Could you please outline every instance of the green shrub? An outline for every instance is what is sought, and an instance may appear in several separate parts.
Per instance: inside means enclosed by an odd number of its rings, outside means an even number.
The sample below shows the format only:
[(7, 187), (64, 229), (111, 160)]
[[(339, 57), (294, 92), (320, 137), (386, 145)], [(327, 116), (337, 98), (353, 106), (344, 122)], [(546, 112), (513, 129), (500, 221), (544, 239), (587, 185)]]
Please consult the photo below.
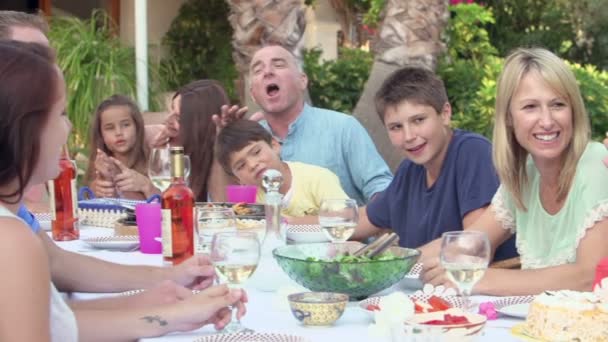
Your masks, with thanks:
[(312, 102), (316, 106), (347, 113), (351, 113), (356, 105), (362, 92), (364, 86), (369, 76), (371, 67), (373, 60), (371, 53), (358, 49), (341, 48), (338, 60), (326, 61), (320, 61), (321, 50), (317, 48), (304, 51), (304, 68), (309, 80), (309, 92)]
[(492, 131), (495, 84), (502, 62), (497, 56), (497, 50), (490, 42), (485, 26), (494, 22), (493, 14), (488, 8), (475, 4), (461, 4), (454, 6), (450, 6), (452, 17), (446, 29), (446, 41), (448, 48), (446, 55), (440, 61), (437, 72), (443, 80), (452, 106), (453, 116), (453, 126), (490, 136)]
[(95, 11), (90, 20), (83, 20), (73, 17), (53, 17), (51, 22), (49, 36), (51, 42), (56, 51), (59, 66), (64, 72), (67, 90), (67, 113), (73, 124), (73, 131), (71, 135), (71, 141), (72, 149), (83, 148), (88, 142), (90, 120), (95, 109), (101, 101), (113, 94), (120, 93), (135, 98), (135, 58), (133, 49), (121, 45), (118, 37), (113, 34), (109, 17), (102, 11)]
[(172, 23), (163, 40), (163, 44), (168, 47), (168, 57), (162, 60), (161, 76), (165, 79), (167, 87), (174, 90), (194, 80), (206, 78), (216, 79), (222, 83), (231, 98), (236, 98), (234, 81), (238, 76), (232, 56), (232, 36), (233, 30), (228, 20), (229, 8), (225, 0), (190, 0), (182, 5), (177, 16)]
[(574, 63), (569, 63), (577, 79), (586, 108), (591, 121), (592, 131), (592, 135), (594, 139), (599, 140), (603, 139), (608, 128), (608, 72), (600, 71), (595, 67), (590, 65), (584, 66)]
[[(453, 126), (480, 133), (491, 139), (492, 133), (497, 80), (504, 62), (503, 58), (496, 56), (496, 52), (489, 40), (486, 30), (485, 25), (493, 21), (490, 9), (475, 5), (461, 5), (450, 7), (453, 15), (446, 32), (449, 46), (447, 54), (440, 62), (438, 73), (444, 81), (453, 110)], [(591, 121), (593, 138), (600, 139), (608, 129), (608, 73), (600, 70), (591, 65), (584, 66), (574, 63), (569, 63), (577, 79)]]

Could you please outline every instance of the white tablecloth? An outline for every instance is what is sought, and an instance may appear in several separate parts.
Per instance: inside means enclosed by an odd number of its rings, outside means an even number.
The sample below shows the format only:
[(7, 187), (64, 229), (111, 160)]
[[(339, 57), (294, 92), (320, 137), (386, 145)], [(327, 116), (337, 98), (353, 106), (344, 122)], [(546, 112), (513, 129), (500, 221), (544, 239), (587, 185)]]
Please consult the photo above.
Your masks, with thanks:
[[(242, 320), (243, 325), (258, 332), (271, 332), (291, 334), (306, 337), (312, 342), (323, 341), (337, 342), (342, 341), (354, 342), (361, 341), (387, 341), (391, 339), (373, 339), (368, 333), (368, 327), (371, 322), (371, 317), (365, 312), (359, 308), (356, 302), (349, 303), (342, 317), (332, 327), (309, 327), (301, 325), (284, 305), (280, 305), (281, 300), (276, 292), (262, 292), (245, 285), (249, 297), (248, 312)], [(56, 242), (59, 246), (68, 250), (96, 257), (105, 260), (125, 264), (162, 265), (162, 255), (143, 254), (139, 251), (131, 252), (123, 252), (93, 249), (80, 240), (66, 242)], [(501, 316), (498, 320), (488, 321), (479, 341), (517, 341), (510, 333), (511, 327), (522, 321)], [(210, 327), (205, 327), (196, 331), (185, 333), (174, 334), (152, 339), (145, 339), (145, 341), (192, 341), (198, 337), (214, 333), (214, 329)], [(113, 229), (89, 227), (82, 227), (81, 232), (81, 238), (113, 234)], [(408, 287), (406, 282), (402, 282), (381, 293), (386, 294), (396, 290), (401, 290), (407, 293), (412, 293), (412, 289)], [(81, 299), (96, 298), (104, 295), (77, 293), (73, 297)], [(492, 297), (478, 296), (471, 299), (476, 302), (492, 300)]]

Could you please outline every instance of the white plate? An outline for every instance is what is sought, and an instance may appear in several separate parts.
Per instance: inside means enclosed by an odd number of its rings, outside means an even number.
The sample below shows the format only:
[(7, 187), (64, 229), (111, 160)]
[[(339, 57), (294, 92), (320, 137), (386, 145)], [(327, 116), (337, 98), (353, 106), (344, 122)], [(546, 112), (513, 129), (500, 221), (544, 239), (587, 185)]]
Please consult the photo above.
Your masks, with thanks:
[(519, 304), (515, 304), (503, 307), (499, 309), (497, 309), (497, 313), (498, 312), (505, 315), (513, 317), (521, 318), (525, 319), (527, 317), (530, 305), (529, 303), (523, 303)]
[(136, 248), (139, 244), (139, 236), (101, 236), (99, 237), (91, 237), (82, 239), (82, 241), (89, 245), (93, 247), (102, 249), (123, 250), (130, 250)]
[(308, 342), (308, 339), (299, 336), (276, 333), (231, 333), (229, 334), (217, 334), (206, 336), (200, 338), (195, 340), (194, 342), (257, 342), (261, 341), (268, 342)]
[(315, 243), (330, 242), (330, 241), (322, 230), (319, 225), (289, 225), (287, 229), (287, 239), (297, 243)]
[(531, 295), (526, 296), (513, 296), (500, 298), (493, 302), (496, 311), (504, 315), (525, 319), (527, 316), (530, 304), (534, 300), (535, 296)]

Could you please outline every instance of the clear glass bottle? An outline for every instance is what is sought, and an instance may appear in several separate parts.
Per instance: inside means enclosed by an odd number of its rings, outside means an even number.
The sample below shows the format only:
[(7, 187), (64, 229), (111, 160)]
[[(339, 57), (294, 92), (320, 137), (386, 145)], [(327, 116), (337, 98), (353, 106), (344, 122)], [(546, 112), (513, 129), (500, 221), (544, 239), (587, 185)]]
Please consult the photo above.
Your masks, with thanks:
[(187, 185), (185, 181), (184, 166), (184, 150), (182, 146), (170, 147), (171, 163), (171, 185), (162, 193), (161, 200), (162, 226), (163, 258), (165, 263), (173, 265), (180, 263), (194, 255), (194, 209), (195, 203), (193, 191)]
[(52, 238), (56, 241), (66, 241), (79, 239), (78, 206), (76, 187), (76, 177), (77, 173), (74, 161), (70, 160), (67, 146), (63, 146), (62, 153), (59, 161), (60, 171), (58, 177), (47, 182), (50, 196), (50, 210), (52, 217)]
[(262, 180), (262, 185), (266, 191), (265, 215), (266, 219), (266, 237), (272, 235), (285, 243), (285, 235), (281, 230), (281, 209), (282, 195), (278, 192), (283, 182), (283, 176), (278, 170), (270, 169), (264, 172)]

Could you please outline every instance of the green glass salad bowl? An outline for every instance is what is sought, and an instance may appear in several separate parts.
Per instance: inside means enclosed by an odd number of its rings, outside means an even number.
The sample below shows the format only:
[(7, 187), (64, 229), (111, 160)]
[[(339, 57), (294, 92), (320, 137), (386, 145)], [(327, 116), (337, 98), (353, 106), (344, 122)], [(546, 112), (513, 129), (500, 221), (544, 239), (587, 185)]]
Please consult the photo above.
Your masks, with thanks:
[(420, 255), (418, 250), (399, 247), (392, 247), (376, 257), (354, 257), (350, 255), (363, 246), (360, 242), (347, 242), (345, 243), (319, 243), (290, 245), (279, 247), (273, 250), (273, 255), (282, 269), (296, 282), (312, 291), (325, 292), (334, 292), (348, 294), (351, 300), (359, 300), (383, 290), (400, 281), (415, 263)]

